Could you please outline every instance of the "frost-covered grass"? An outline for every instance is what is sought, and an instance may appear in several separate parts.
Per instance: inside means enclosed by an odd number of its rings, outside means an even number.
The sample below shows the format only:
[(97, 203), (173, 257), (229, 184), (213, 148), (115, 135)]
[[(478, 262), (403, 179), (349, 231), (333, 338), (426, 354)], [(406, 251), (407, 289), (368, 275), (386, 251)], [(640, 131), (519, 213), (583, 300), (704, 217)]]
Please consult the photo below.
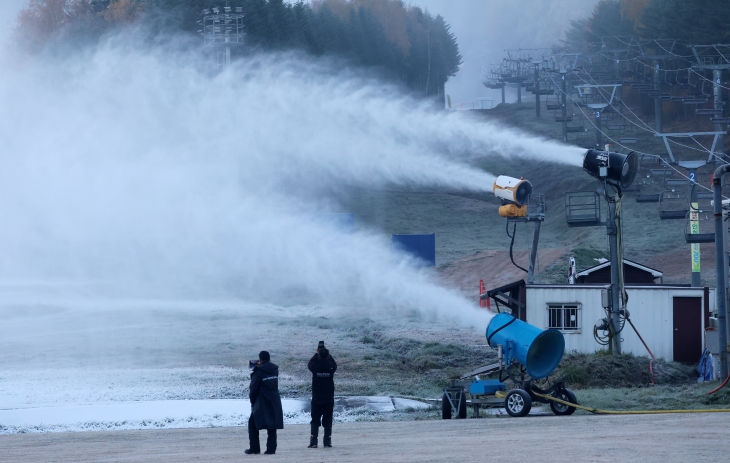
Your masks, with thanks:
[(660, 386), (641, 388), (589, 389), (574, 391), (580, 404), (594, 408), (608, 410), (673, 410), (730, 408), (730, 389), (726, 388), (708, 396), (707, 392), (717, 387), (719, 383), (716, 381), (708, 383), (692, 384), (677, 386)]
[[(117, 402), (151, 400), (175, 400), (224, 399), (247, 398), (249, 376), (248, 372), (228, 367), (217, 367), (156, 369), (147, 368), (141, 369), (84, 369), (22, 370), (0, 371), (0, 404), (69, 403), (107, 402)], [(291, 378), (283, 375), (282, 382), (286, 384)]]

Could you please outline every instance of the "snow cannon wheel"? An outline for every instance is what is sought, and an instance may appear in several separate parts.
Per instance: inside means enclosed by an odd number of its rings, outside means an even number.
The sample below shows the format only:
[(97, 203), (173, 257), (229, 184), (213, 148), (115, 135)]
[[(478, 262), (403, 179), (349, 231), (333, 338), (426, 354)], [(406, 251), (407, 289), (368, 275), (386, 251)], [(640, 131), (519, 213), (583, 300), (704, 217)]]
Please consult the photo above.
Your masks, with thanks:
[[(575, 407), (570, 406), (554, 401), (550, 401), (550, 407), (554, 414), (560, 416), (565, 416), (572, 415), (576, 411)], [(575, 395), (571, 390), (567, 389), (560, 389), (554, 392), (552, 396), (561, 400), (575, 404), (578, 404), (577, 399)]]
[(513, 417), (523, 417), (527, 415), (531, 409), (532, 404), (532, 400), (529, 394), (525, 390), (519, 389), (513, 389), (507, 393), (505, 400), (505, 408), (508, 414)]
[(445, 392), (442, 397), (442, 419), (447, 420), (452, 418), (452, 408), (449, 399), (449, 395)]

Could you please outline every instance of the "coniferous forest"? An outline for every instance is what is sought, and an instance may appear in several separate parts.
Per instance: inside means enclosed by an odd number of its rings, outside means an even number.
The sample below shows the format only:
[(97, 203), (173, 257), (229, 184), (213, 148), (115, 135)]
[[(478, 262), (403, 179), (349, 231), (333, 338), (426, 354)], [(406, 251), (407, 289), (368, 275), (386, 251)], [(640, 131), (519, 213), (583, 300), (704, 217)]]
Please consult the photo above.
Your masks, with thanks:
[(591, 44), (600, 42), (601, 37), (619, 36), (646, 39), (672, 39), (685, 44), (709, 44), (728, 43), (730, 39), (730, 1), (716, 0), (601, 0), (597, 4), (591, 17), (581, 20), (571, 22), (571, 26), (566, 32), (565, 45), (572, 50), (577, 51), (585, 49)]
[[(317, 0), (307, 3), (301, 1), (290, 3), (283, 0), (229, 0), (228, 7), (243, 7), (247, 48), (262, 50), (300, 50), (315, 56), (332, 55), (346, 60), (353, 65), (377, 68), (381, 74), (420, 95), (443, 96), (445, 82), (457, 72), (461, 59), (456, 39), (444, 17), (432, 15), (418, 7), (406, 5), (402, 0)], [(161, 33), (198, 33), (200, 12), (205, 8), (226, 6), (225, 0), (29, 0), (29, 5), (19, 14), (15, 31), (15, 39), (30, 52), (37, 52), (58, 41), (94, 42), (116, 28), (135, 23), (148, 23)]]

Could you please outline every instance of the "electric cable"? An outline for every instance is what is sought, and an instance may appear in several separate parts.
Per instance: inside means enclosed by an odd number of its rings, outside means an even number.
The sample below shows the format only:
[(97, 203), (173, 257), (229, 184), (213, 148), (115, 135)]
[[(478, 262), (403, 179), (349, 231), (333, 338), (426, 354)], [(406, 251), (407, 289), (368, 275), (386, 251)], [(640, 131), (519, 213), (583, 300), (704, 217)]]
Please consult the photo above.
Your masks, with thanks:
[[(684, 178), (691, 181), (689, 177), (671, 165), (666, 163), (660, 156), (631, 149), (622, 144), (605, 132), (597, 127), (595, 123), (586, 115), (579, 105), (578, 108), (585, 119), (599, 132), (615, 144), (629, 151), (633, 151), (638, 154), (654, 157), (659, 159), (671, 169)], [(708, 150), (704, 151), (711, 154), (723, 163), (727, 163), (723, 159)], [(567, 98), (576, 103), (576, 100), (570, 96), (566, 91), (565, 93)], [(712, 190), (704, 185), (700, 185), (701, 188), (711, 192)], [(557, 86), (558, 83), (552, 82)], [(562, 90), (558, 90), (562, 93)]]
[(509, 314), (513, 317), (510, 321), (503, 325), (499, 328), (492, 332), (487, 338), (488, 345), (492, 346), (491, 345), (491, 340), (494, 335), (500, 331), (507, 327), (513, 323), (517, 320), (517, 317), (513, 315), (515, 314)]
[(509, 252), (510, 259), (513, 265), (525, 272), (529, 273), (528, 270), (515, 263), (513, 256), (513, 247), (515, 239), (516, 233), (516, 223), (513, 223), (513, 231), (511, 236), (509, 230), (509, 222), (507, 222), (506, 227), (507, 234), (511, 239), (510, 245)]
[[(616, 108), (613, 104), (609, 103), (608, 106), (615, 110), (616, 113), (638, 128), (656, 135), (658, 134), (649, 124), (645, 122), (628, 106), (624, 104), (622, 99), (618, 100), (622, 102), (622, 106), (628, 110), (637, 120), (643, 124), (646, 128), (642, 127), (633, 121)], [(700, 152), (707, 153), (724, 163), (726, 161), (715, 154), (715, 153), (705, 148), (693, 137), (690, 137), (702, 148), (700, 149), (685, 145), (669, 138), (665, 138), (671, 143), (681, 147)], [(600, 85), (591, 77), (590, 73), (586, 72), (591, 81), (582, 78), (579, 74), (572, 70), (571, 72), (584, 83), (590, 85)], [(597, 89), (608, 101), (609, 98), (607, 92), (598, 86)], [(576, 106), (580, 108), (577, 101), (571, 97), (566, 92), (566, 96), (571, 99)], [(600, 132), (608, 138), (615, 142), (610, 136), (601, 130)], [(557, 83), (551, 78), (554, 85), (558, 87)], [(587, 118), (584, 112), (581, 110), (582, 115)], [(562, 93), (561, 89), (557, 90)]]

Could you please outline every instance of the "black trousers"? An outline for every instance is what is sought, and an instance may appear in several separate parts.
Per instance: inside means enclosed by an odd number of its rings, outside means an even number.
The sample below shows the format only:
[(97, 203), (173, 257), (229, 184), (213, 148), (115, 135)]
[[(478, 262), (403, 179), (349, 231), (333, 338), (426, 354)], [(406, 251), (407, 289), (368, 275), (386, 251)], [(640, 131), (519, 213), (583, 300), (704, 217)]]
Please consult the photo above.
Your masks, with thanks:
[(324, 427), (324, 437), (331, 437), (331, 432), (333, 417), (334, 401), (326, 404), (319, 404), (312, 402), (311, 407), (311, 434), (314, 438), (318, 436), (318, 429), (320, 425)]
[[(259, 437), (259, 431), (256, 427), (253, 415), (252, 413), (248, 422), (248, 430), (250, 446), (250, 450), (257, 453), (261, 452)], [(266, 451), (272, 453), (276, 451), (277, 445), (277, 434), (276, 429), (268, 429), (267, 434)]]

